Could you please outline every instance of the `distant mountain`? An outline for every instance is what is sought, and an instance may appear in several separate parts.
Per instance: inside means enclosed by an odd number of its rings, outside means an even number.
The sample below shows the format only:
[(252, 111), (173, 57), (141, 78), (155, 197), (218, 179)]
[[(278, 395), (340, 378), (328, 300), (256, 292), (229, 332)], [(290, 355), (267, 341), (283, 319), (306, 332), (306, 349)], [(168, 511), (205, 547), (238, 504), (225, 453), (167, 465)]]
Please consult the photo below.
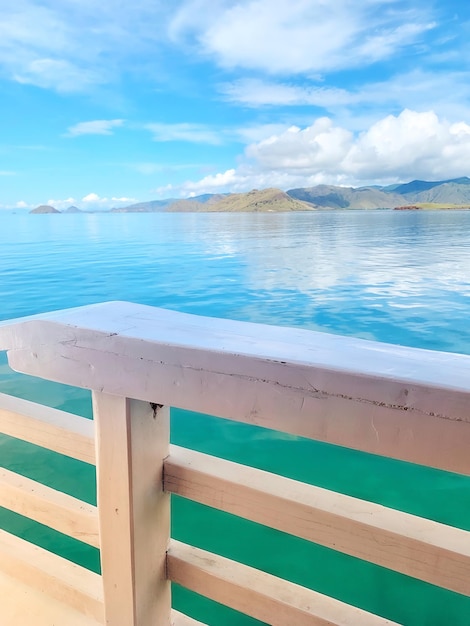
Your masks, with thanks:
[(189, 198), (187, 199), (181, 199), (172, 201), (164, 210), (167, 212), (195, 212), (199, 211), (204, 210), (204, 203), (199, 201), (194, 198)]
[(466, 205), (470, 204), (470, 178), (469, 181), (464, 183), (458, 182), (446, 182), (436, 185), (429, 189), (416, 193), (408, 193), (405, 197), (409, 200), (420, 203), (457, 204)]
[[(470, 206), (470, 177), (462, 177), (441, 181), (431, 181), (415, 180), (407, 183), (384, 186), (344, 187), (329, 185), (318, 185), (313, 187), (292, 189), (286, 192), (276, 188), (271, 188), (235, 194), (204, 194), (184, 199), (170, 198), (137, 203), (129, 206), (110, 209), (113, 213), (174, 212), (273, 212), (306, 211), (317, 209), (386, 209), (415, 206), (428, 209), (455, 208), (466, 208)], [(35, 209), (30, 213), (60, 213), (54, 207), (43, 205)], [(84, 212), (76, 207), (70, 207), (64, 212), (69, 213)]]
[(408, 183), (398, 185), (394, 187), (394, 192), (399, 193), (404, 195), (409, 194), (413, 194), (428, 190), (443, 183), (444, 181), (439, 182), (435, 181), (427, 181), (415, 180)]
[(186, 199), (175, 200), (168, 205), (165, 210), (168, 212), (185, 212), (206, 211), (208, 207), (229, 196), (231, 194), (204, 194), (202, 195)]
[(439, 209), (447, 204), (451, 209), (456, 205), (466, 206), (470, 205), (470, 178), (464, 177), (445, 181), (426, 181), (416, 180), (405, 184), (380, 187), (375, 186), (358, 188), (321, 185), (310, 188), (293, 189), (287, 192), (291, 197), (311, 203), (317, 207), (335, 209), (365, 209), (392, 208), (423, 203), (440, 205)]
[(394, 187), (394, 192), (402, 194), (415, 194), (423, 192), (445, 184), (452, 183), (459, 185), (470, 185), (470, 178), (466, 177), (459, 178), (440, 181), (429, 181), (415, 180), (404, 184), (398, 185)]
[(60, 213), (60, 211), (49, 205), (41, 205), (30, 211), (31, 214), (43, 214)]
[(300, 211), (309, 211), (316, 207), (291, 197), (282, 190), (275, 188), (270, 188), (262, 190), (253, 190), (247, 193), (231, 194), (216, 202), (205, 205), (202, 210), (213, 212), (277, 212)]
[(404, 203), (402, 196), (393, 192), (388, 192), (376, 187), (363, 187), (359, 188), (345, 187), (341, 187), (326, 185), (320, 185), (310, 188), (302, 188), (290, 190), (286, 193), (293, 198), (309, 203), (321, 208), (342, 209), (364, 209), (391, 208)]
[(66, 213), (83, 213), (84, 211), (75, 206), (70, 206), (63, 212)]
[(247, 193), (233, 194), (207, 194), (185, 199), (173, 199), (145, 202), (117, 209), (112, 209), (112, 212), (153, 212), (157, 211), (170, 212), (268, 212), (291, 211), (301, 211), (312, 210), (313, 206), (292, 198), (282, 190), (273, 188), (261, 190), (253, 190)]
[(116, 213), (131, 212), (160, 212), (166, 209), (168, 205), (175, 201), (175, 199), (169, 198), (170, 199), (147, 201), (149, 202), (142, 202), (131, 205), (124, 207), (117, 208), (113, 208), (110, 212)]
[(192, 198), (190, 199), (195, 200), (203, 204), (212, 204), (232, 194), (228, 193), (224, 193), (214, 194), (206, 193), (208, 194), (203, 194)]

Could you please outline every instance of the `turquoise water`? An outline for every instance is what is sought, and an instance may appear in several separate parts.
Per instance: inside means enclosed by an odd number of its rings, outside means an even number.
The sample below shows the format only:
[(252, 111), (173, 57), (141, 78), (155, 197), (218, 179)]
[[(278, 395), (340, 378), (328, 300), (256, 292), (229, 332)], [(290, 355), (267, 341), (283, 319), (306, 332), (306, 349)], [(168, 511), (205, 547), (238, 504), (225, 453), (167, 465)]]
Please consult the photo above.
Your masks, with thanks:
[[(107, 300), (127, 300), (199, 314), (299, 327), (408, 345), (470, 354), (470, 212), (428, 212), (353, 211), (297, 214), (168, 214), (0, 215), (0, 320)], [(180, 411), (172, 411), (172, 438), (174, 442), (469, 529), (470, 485), (469, 479), (209, 417)], [(243, 561), (408, 625), (470, 624), (470, 600), (242, 520), (175, 498), (173, 536)], [(88, 466), (4, 437), (0, 442), (1, 464), (94, 503), (93, 471)], [(0, 390), (91, 417), (89, 393), (14, 374), (0, 359)], [(1, 513), (0, 525), (47, 547), (53, 546), (75, 561), (98, 571), (98, 555), (94, 550), (7, 512)], [(246, 626), (257, 623), (175, 587), (175, 605), (214, 626)]]

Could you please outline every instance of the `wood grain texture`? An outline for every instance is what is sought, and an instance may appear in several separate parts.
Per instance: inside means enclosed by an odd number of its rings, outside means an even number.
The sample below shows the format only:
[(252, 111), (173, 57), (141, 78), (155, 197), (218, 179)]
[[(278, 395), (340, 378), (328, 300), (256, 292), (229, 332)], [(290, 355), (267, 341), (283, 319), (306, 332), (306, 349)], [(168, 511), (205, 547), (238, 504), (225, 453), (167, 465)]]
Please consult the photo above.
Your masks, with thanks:
[(81, 541), (98, 548), (99, 544), (98, 519), (97, 511), (95, 507), (69, 495), (58, 491), (25, 477), (5, 469), (0, 469), (0, 505), (13, 511)]
[(82, 613), (68, 605), (55, 599), (46, 593), (42, 592), (38, 587), (32, 587), (23, 583), (17, 579), (11, 577), (0, 571), (0, 625), (6, 626), (102, 626), (103, 622)]
[(465, 531), (365, 501), (228, 461), (176, 446), (170, 446), (170, 455), (164, 462), (165, 489), (171, 492), (325, 546), (397, 571), (465, 595), (470, 595), (470, 533)]
[(171, 580), (189, 589), (273, 626), (350, 626), (354, 624), (365, 626), (383, 626), (395, 623), (338, 601), (308, 589), (239, 563), (197, 548), (172, 540), (168, 554), (168, 574)]
[(147, 403), (101, 393), (93, 393), (93, 402), (97, 440), (97, 479), (101, 545), (101, 558), (105, 603), (106, 623), (110, 626), (144, 626), (151, 624), (171, 626), (171, 607), (170, 584), (166, 576), (166, 557), (170, 528), (170, 495), (163, 492), (163, 459), (168, 455), (169, 435), (169, 409), (162, 407), (154, 409)]
[(148, 401), (211, 414), (381, 455), (466, 474), (470, 473), (470, 357), (391, 345), (297, 329), (276, 327), (195, 316), (136, 304), (115, 302), (79, 308), (0, 324), (0, 347), (7, 348), (10, 365), (18, 371), (86, 388)]
[(0, 393), (0, 432), (90, 464), (95, 464), (94, 425), (92, 421), (69, 413), (8, 395)]
[(104, 621), (102, 584), (100, 576), (43, 549), (6, 532), (0, 529), (0, 557), (1, 569), (3, 573), (25, 585), (37, 590), (44, 594), (101, 623)]
[[(23, 583), (18, 580), (7, 575), (0, 571), (0, 625), (8, 626), (103, 626), (104, 622), (83, 613), (41, 591), (38, 587), (32, 587)], [(173, 609), (171, 613), (172, 626), (206, 626), (202, 623)]]

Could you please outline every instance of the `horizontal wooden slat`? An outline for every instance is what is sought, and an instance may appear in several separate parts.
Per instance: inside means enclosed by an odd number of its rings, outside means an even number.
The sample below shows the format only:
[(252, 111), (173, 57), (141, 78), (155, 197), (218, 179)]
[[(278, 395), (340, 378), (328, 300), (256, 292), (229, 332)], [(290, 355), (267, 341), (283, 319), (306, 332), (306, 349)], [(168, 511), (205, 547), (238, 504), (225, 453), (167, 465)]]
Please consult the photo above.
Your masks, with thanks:
[(81, 387), (219, 416), (381, 455), (461, 473), (470, 474), (470, 418), (468, 408), (470, 400), (470, 356), (436, 352), (302, 330), (195, 316), (131, 303), (115, 302), (95, 305), (0, 323), (0, 348), (7, 349), (10, 366), (17, 371)]
[(94, 425), (92, 421), (69, 413), (8, 395), (0, 393), (0, 432), (90, 464), (95, 464)]
[(239, 563), (197, 548), (172, 540), (167, 558), (168, 575), (171, 580), (193, 591), (274, 626), (330, 626), (334, 625), (341, 626), (356, 624), (363, 626), (382, 626), (395, 623), (316, 592)]
[(5, 626), (102, 626), (102, 622), (84, 614), (42, 592), (37, 588), (33, 588), (3, 573), (0, 568), (0, 625)]
[(174, 609), (171, 611), (172, 626), (207, 626), (201, 622), (194, 619)]
[(0, 469), (0, 505), (13, 511), (43, 524), (95, 547), (99, 547), (99, 537), (97, 508), (67, 494), (58, 491), (25, 477), (5, 469)]
[(2, 571), (9, 576), (59, 601), (64, 603), (102, 623), (104, 619), (102, 584), (100, 576), (43, 549), (6, 532), (0, 529), (0, 562)]
[(171, 492), (354, 556), (463, 594), (470, 595), (470, 533), (465, 531), (365, 501), (289, 479), (266, 472), (176, 446), (172, 446), (170, 455), (165, 461), (165, 489)]

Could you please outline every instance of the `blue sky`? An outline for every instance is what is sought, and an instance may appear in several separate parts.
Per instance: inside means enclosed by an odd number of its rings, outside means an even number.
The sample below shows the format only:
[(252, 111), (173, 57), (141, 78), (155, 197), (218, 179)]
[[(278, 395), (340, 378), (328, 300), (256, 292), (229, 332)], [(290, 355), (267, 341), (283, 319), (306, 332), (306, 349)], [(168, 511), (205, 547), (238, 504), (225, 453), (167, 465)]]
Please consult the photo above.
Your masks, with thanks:
[(83, 208), (107, 208), (151, 199), (253, 189), (274, 186), (286, 189), (323, 183), (355, 186), (406, 181), (416, 178), (431, 180), (470, 175), (470, 3), (466, 0), (437, 1), (365, 0), (64, 0), (0, 0), (0, 120), (0, 208), (25, 208), (48, 202), (61, 209), (73, 204)]

